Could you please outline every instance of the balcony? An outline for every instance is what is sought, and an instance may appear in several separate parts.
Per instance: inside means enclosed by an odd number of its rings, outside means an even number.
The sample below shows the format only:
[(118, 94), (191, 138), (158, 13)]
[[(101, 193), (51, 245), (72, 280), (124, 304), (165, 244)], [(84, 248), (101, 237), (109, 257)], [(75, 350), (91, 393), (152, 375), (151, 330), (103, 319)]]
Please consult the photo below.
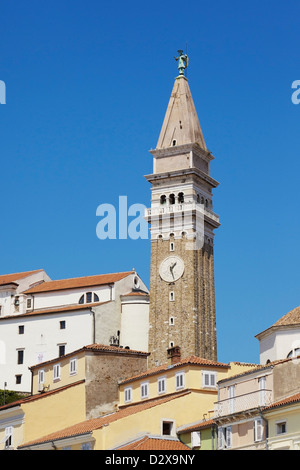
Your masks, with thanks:
[(219, 216), (213, 212), (205, 208), (203, 204), (198, 203), (194, 202), (186, 202), (184, 203), (172, 204), (170, 205), (168, 204), (160, 206), (154, 208), (146, 209), (145, 217), (149, 219), (156, 217), (163, 214), (173, 214), (178, 213), (195, 211), (199, 211), (199, 213), (203, 214), (217, 223), (219, 223)]
[(228, 415), (258, 408), (272, 404), (272, 390), (262, 389), (264, 390), (259, 390), (219, 401), (215, 403), (214, 413), (214, 417), (216, 418)]

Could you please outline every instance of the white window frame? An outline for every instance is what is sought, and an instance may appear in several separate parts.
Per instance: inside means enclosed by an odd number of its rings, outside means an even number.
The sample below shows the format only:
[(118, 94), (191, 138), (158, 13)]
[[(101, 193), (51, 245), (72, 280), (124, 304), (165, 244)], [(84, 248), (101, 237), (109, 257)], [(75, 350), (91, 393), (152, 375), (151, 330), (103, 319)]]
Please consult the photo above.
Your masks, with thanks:
[(9, 426), (5, 428), (5, 449), (8, 449), (13, 447), (13, 427), (11, 426)]
[(145, 399), (149, 397), (149, 381), (145, 382), (142, 382), (140, 386), (141, 395), (141, 399)]
[(61, 372), (61, 368), (60, 364), (54, 364), (53, 369), (53, 381), (57, 381), (60, 380), (61, 376), (60, 374)]
[(230, 424), (229, 426), (223, 427), (219, 427), (218, 430), (218, 448), (220, 449), (231, 448), (232, 446), (232, 429)]
[(184, 371), (180, 371), (175, 374), (175, 378), (176, 390), (180, 390), (184, 388), (185, 386), (185, 373)]
[(166, 378), (164, 375), (163, 377), (159, 377), (158, 380), (158, 394), (162, 394), (166, 393)]
[(199, 431), (195, 431), (191, 432), (191, 443), (192, 449), (196, 447), (201, 447), (201, 432)]
[(217, 373), (213, 371), (202, 371), (202, 387), (205, 388), (211, 388), (216, 389), (217, 387)]
[(38, 384), (40, 385), (44, 384), (45, 380), (45, 371), (44, 369), (40, 369), (38, 372)]
[(132, 386), (127, 386), (129, 387), (125, 387), (124, 392), (124, 403), (128, 403), (132, 402)]
[[(287, 421), (285, 420), (275, 421), (276, 436), (286, 435), (287, 433)], [(284, 424), (285, 426), (285, 431), (283, 432), (279, 432), (279, 426)]]
[(77, 375), (77, 358), (71, 358), (70, 361), (69, 365), (70, 367), (69, 372), (70, 376)]
[(261, 442), (263, 439), (263, 422), (262, 418), (257, 418), (255, 419), (254, 420), (254, 442)]

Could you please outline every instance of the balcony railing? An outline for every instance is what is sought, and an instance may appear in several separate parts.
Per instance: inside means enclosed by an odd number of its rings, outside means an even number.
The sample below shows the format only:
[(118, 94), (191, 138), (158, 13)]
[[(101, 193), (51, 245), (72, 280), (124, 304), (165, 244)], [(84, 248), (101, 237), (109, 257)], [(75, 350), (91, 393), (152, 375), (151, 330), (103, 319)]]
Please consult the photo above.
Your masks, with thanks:
[(219, 223), (219, 216), (212, 211), (205, 208), (203, 204), (201, 204), (194, 202), (186, 202), (184, 203), (180, 203), (171, 205), (167, 204), (153, 208), (146, 209), (145, 214), (147, 218), (156, 216), (164, 214), (170, 214), (178, 212), (186, 212), (190, 211), (197, 210), (203, 214), (204, 214)]
[(216, 402), (214, 412), (216, 417), (226, 416), (227, 415), (261, 407), (266, 406), (272, 403), (272, 391), (270, 390), (265, 389), (256, 391), (237, 396)]

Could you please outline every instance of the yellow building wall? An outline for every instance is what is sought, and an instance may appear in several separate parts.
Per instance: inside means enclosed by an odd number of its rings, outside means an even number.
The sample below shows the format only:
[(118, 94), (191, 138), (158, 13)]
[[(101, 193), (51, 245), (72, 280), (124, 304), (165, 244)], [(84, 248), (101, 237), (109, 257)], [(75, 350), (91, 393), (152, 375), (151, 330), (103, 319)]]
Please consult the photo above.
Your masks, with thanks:
[(5, 427), (13, 426), (12, 444), (12, 448), (16, 449), (19, 444), (23, 442), (24, 436), (24, 413), (21, 408), (17, 407), (14, 411), (13, 409), (4, 410), (1, 412), (0, 431), (0, 451), (5, 449)]
[[(45, 364), (38, 367), (33, 370), (33, 387), (32, 394), (34, 395), (39, 393), (39, 384), (38, 382), (39, 370), (44, 370), (45, 377), (44, 384), (46, 387), (49, 386), (49, 390), (51, 390), (62, 387), (69, 384), (76, 382), (80, 380), (85, 379), (85, 357), (84, 353), (80, 353), (75, 356), (67, 357), (63, 356), (56, 361), (49, 364)], [(60, 364), (61, 367), (60, 372), (60, 380), (53, 380), (53, 368), (54, 364)], [(76, 374), (70, 374), (70, 360), (75, 358), (77, 359), (77, 370)]]
[[(278, 410), (263, 414), (268, 421), (268, 426), (269, 434), (268, 438), (269, 444), (269, 448), (274, 450), (282, 448), (287, 447), (291, 450), (295, 449), (299, 450), (300, 446), (299, 444), (300, 438), (300, 403), (290, 407), (285, 407), (279, 410)], [(286, 421), (286, 433), (282, 434), (276, 434), (276, 427), (277, 429), (276, 423)]]
[(195, 391), (188, 394), (165, 403), (123, 418), (93, 432), (93, 436), (95, 439), (95, 450), (106, 450), (114, 448), (119, 445), (147, 433), (158, 435), (162, 435), (162, 421), (167, 420), (174, 421), (174, 435), (176, 435), (176, 428), (190, 422), (203, 418), (203, 414), (212, 407), (216, 395), (205, 394)]
[(22, 408), (25, 414), (24, 439), (23, 443), (28, 442), (77, 423), (85, 420), (86, 416), (85, 397), (85, 384), (82, 383), (42, 398), (22, 404)]

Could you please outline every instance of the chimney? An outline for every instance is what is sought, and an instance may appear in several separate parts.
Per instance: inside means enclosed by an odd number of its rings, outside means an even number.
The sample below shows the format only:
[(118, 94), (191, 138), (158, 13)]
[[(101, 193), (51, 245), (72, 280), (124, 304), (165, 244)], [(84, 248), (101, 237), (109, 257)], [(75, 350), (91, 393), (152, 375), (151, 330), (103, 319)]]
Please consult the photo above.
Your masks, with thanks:
[(168, 363), (171, 365), (173, 365), (181, 361), (181, 351), (179, 346), (175, 346), (173, 347), (172, 347), (167, 350), (168, 356)]

